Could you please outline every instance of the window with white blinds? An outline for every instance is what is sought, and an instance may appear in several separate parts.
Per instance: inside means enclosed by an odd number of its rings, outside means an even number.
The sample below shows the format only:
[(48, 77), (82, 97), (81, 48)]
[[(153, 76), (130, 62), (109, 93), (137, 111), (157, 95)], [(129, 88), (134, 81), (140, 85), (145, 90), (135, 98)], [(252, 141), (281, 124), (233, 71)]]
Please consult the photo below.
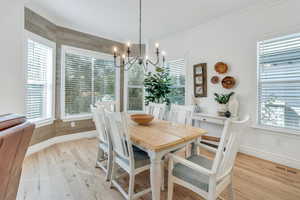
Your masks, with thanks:
[(171, 92), (169, 96), (170, 100), (171, 103), (175, 104), (184, 105), (185, 103), (185, 60), (183, 59), (180, 59), (176, 60), (172, 60), (167, 62), (166, 65), (167, 68), (172, 80), (172, 85)]
[(45, 39), (30, 33), (27, 33), (26, 52), (25, 51), (26, 59), (26, 117), (30, 120), (36, 122), (41, 122), (51, 120), (54, 118), (53, 113), (54, 83), (53, 79), (54, 65), (55, 43), (49, 41)]
[(127, 111), (142, 111), (144, 108), (144, 69), (138, 64), (136, 64), (130, 68), (131, 69), (126, 72), (127, 74), (127, 90), (127, 94), (125, 98), (127, 97)]
[(114, 101), (116, 98), (116, 70), (113, 63), (112, 56), (99, 53), (65, 46), (63, 49), (63, 55), (62, 92), (63, 90), (62, 99), (62, 116), (63, 119), (90, 116), (90, 105), (98, 101)]
[(300, 34), (297, 34), (269, 40), (258, 42), (258, 57), (259, 61), (258, 70), (258, 122), (260, 125), (276, 127), (300, 131)]

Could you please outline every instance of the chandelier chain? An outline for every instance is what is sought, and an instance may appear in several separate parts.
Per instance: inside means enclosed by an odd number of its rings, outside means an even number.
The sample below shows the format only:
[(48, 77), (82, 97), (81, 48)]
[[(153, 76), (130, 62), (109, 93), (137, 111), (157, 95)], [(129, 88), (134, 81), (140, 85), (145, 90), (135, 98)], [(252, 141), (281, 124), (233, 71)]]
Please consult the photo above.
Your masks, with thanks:
[(142, 0), (140, 0), (139, 11), (139, 53), (140, 55), (139, 54), (140, 58), (142, 55), (141, 51), (142, 53)]

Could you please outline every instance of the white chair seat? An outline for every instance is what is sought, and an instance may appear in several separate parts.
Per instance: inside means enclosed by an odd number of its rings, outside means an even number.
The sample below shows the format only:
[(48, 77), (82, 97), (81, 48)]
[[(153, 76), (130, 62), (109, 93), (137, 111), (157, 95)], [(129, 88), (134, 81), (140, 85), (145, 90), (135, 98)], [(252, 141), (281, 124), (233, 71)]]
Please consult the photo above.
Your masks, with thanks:
[[(137, 148), (133, 148), (134, 158), (135, 165), (135, 169), (137, 169), (145, 166), (150, 164), (150, 159), (147, 153)], [(129, 165), (129, 161), (120, 157), (120, 158), (125, 164)]]
[[(203, 190), (208, 192), (209, 184), (209, 176), (208, 176), (186, 166), (180, 163), (178, 163), (174, 165), (173, 173), (172, 171), (173, 176), (174, 176), (187, 182)], [(186, 159), (202, 167), (204, 167), (210, 170), (211, 170), (213, 163), (213, 161), (206, 158), (202, 156), (196, 155), (194, 155), (189, 157)]]

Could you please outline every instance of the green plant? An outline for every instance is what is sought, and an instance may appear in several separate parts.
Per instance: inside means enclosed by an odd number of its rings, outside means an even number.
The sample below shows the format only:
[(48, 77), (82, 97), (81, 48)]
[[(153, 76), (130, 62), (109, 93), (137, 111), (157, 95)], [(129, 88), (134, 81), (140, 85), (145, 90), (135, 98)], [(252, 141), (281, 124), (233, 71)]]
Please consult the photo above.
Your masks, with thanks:
[(215, 102), (216, 101), (220, 104), (227, 104), (229, 102), (230, 98), (234, 93), (235, 92), (232, 92), (228, 94), (220, 94), (214, 93), (215, 98)]
[(144, 85), (146, 93), (145, 98), (145, 103), (147, 106), (150, 102), (157, 103), (165, 103), (168, 105), (170, 104), (170, 100), (168, 96), (171, 92), (171, 79), (169, 73), (163, 68), (156, 68), (156, 73), (152, 73), (150, 72), (145, 76)]

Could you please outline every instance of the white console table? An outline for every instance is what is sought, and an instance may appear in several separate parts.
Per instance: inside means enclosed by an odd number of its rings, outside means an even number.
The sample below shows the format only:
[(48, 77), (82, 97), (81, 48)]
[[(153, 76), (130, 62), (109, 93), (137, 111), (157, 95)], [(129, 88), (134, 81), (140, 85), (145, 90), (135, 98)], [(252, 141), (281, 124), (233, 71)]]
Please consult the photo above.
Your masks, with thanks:
[[(217, 114), (199, 113), (194, 113), (192, 117), (193, 125), (193, 126), (202, 128), (208, 130), (208, 132), (207, 136), (208, 136), (216, 138), (220, 138), (223, 128), (225, 121), (229, 118), (218, 116)], [(238, 120), (238, 117), (234, 117), (230, 119), (237, 120)], [(215, 142), (209, 142), (212, 144), (218, 144)]]
[[(202, 121), (203, 122), (212, 123), (220, 125), (224, 125), (224, 121), (225, 122), (227, 118), (225, 117), (220, 116), (212, 114), (202, 113), (194, 113), (192, 117), (192, 120)], [(230, 119), (237, 120), (238, 120), (238, 117), (234, 117)]]

